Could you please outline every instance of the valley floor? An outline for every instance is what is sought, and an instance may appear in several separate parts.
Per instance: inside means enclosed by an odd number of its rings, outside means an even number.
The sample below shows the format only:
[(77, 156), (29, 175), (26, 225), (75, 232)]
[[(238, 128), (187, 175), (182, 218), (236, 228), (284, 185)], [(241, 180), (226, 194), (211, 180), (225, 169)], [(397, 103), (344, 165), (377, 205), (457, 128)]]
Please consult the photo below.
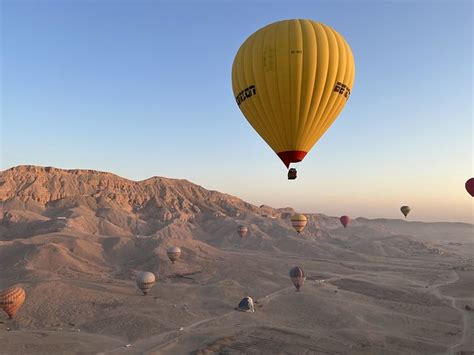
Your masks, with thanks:
[[(474, 280), (474, 271), (453, 270), (456, 263), (435, 257), (409, 259), (385, 258), (383, 262), (324, 258), (309, 258), (283, 253), (269, 253), (228, 248), (215, 262), (217, 267), (205, 267), (185, 279), (169, 270), (160, 277), (150, 295), (141, 296), (131, 281), (109, 278), (99, 280), (80, 274), (33, 281), (29, 282), (30, 294), (24, 312), (13, 322), (3, 319), (0, 328), (0, 354), (91, 352), (109, 354), (126, 353), (193, 354), (227, 353), (273, 354), (280, 353), (309, 354), (455, 354), (460, 351), (474, 350), (473, 335), (474, 311), (466, 310), (465, 305), (474, 306), (471, 293)], [(302, 266), (308, 278), (301, 292), (296, 292), (287, 275), (289, 268), (297, 264)], [(256, 300), (256, 313), (244, 313), (233, 310), (240, 300), (248, 294)], [(61, 303), (54, 299), (60, 293)]]

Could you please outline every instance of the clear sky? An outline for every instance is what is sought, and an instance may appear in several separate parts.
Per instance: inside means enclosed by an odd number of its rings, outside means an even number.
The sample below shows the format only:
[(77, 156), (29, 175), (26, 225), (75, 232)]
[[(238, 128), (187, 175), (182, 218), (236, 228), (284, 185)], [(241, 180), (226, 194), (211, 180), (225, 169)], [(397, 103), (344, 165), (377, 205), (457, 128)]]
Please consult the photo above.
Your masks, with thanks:
[[(206, 187), (235, 195), (255, 204), (266, 204), (276, 207), (292, 206), (301, 211), (353, 216), (399, 218), (402, 203), (412, 206), (412, 220), (473, 221), (473, 200), (464, 189), (464, 181), (473, 175), (473, 67), (473, 6), (471, 0), (383, 1), (269, 1), (157, 1), (1, 0), (2, 104), (1, 169), (27, 164), (109, 171), (134, 180), (157, 176), (184, 178)], [(288, 182), (284, 165), (247, 122), (235, 103), (231, 87), (231, 68), (233, 59), (241, 43), (258, 28), (275, 21), (290, 18), (308, 18), (330, 25), (343, 35), (353, 50), (356, 63), (356, 77), (351, 96), (341, 115), (299, 166), (299, 179)]]

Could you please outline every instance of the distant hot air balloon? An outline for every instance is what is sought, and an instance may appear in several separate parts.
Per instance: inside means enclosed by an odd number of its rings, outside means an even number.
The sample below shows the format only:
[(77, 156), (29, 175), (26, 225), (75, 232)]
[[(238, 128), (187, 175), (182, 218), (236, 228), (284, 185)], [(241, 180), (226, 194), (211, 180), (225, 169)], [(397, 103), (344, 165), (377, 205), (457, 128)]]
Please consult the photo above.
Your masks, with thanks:
[(175, 261), (178, 260), (181, 254), (181, 249), (178, 247), (171, 247), (167, 249), (167, 254), (169, 258), (172, 261), (173, 265)]
[(409, 206), (402, 206), (400, 209), (401, 211), (405, 217), (405, 219), (411, 210)]
[(247, 236), (248, 232), (248, 228), (245, 226), (239, 226), (238, 229), (238, 234), (239, 234), (241, 238), (245, 238)]
[(297, 291), (302, 287), (306, 278), (306, 277), (302, 268), (298, 266), (294, 267), (290, 270), (289, 275), (291, 280), (295, 286)]
[[(239, 108), (250, 124), (274, 151), (288, 168), (290, 164), (302, 161), (308, 152), (329, 128), (342, 110), (351, 93), (355, 75), (355, 66), (352, 51), (342, 36), (329, 26), (306, 19), (292, 19), (272, 23), (260, 29), (247, 38), (236, 54), (232, 68), (232, 83), (234, 95)], [(288, 179), (296, 178), (296, 170)]]
[(19, 287), (12, 287), (8, 289), (0, 292), (0, 308), (4, 310), (10, 319), (14, 317), (24, 303), (26, 296), (24, 289)]
[(156, 282), (155, 276), (152, 272), (142, 271), (137, 274), (136, 281), (137, 287), (142, 291), (144, 295), (148, 295), (147, 294)]
[(349, 216), (345, 215), (343, 216), (341, 216), (340, 219), (341, 224), (346, 228), (349, 223), (351, 222), (351, 218)]
[(297, 213), (295, 213), (291, 218), (291, 223), (293, 228), (299, 233), (301, 233), (304, 229), (307, 223), (307, 219), (305, 215)]
[(470, 179), (466, 181), (465, 186), (466, 189), (471, 196), (474, 197), (474, 178), (470, 178)]

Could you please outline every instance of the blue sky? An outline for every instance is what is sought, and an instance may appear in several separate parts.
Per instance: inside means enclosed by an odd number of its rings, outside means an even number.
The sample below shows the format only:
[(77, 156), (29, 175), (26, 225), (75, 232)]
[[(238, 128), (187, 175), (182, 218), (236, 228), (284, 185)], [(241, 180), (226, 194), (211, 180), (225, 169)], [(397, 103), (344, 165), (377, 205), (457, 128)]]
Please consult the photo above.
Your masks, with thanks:
[[(23, 164), (104, 170), (135, 180), (141, 180), (155, 175), (188, 179), (205, 187), (233, 194), (255, 204), (268, 204), (275, 207), (292, 206), (303, 212), (318, 212), (334, 215), (399, 218), (399, 206), (406, 203), (412, 207), (411, 218), (418, 220), (473, 221), (473, 201), (464, 189), (464, 181), (473, 175), (472, 79), (473, 7), (470, 0), (384, 1), (100, 1), (59, 0), (49, 1), (2, 0), (1, 5), (2, 76), (1, 169)], [(350, 99), (341, 115), (299, 166), (299, 179), (286, 181), (286, 171), (281, 161), (249, 125), (235, 103), (231, 88), (231, 68), (233, 59), (241, 43), (258, 28), (275, 21), (290, 18), (308, 18), (330, 25), (343, 35), (353, 50), (356, 63), (356, 78)]]

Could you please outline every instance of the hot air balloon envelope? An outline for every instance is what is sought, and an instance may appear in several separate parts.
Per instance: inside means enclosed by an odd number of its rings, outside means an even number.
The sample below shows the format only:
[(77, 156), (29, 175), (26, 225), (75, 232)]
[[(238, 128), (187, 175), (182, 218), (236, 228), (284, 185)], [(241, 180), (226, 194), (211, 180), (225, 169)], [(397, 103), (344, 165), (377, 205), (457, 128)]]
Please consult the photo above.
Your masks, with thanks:
[(252, 298), (250, 297), (244, 297), (239, 303), (236, 309), (237, 310), (245, 312), (253, 312), (255, 311), (254, 307), (254, 303)]
[(145, 296), (149, 292), (155, 283), (156, 281), (155, 275), (153, 273), (145, 271), (142, 271), (137, 274), (136, 281), (137, 286), (143, 293)]
[(295, 286), (297, 291), (304, 285), (304, 280), (305, 282), (306, 277), (302, 268), (298, 266), (296, 266), (291, 269), (289, 273), (290, 278)]
[(350, 217), (345, 215), (346, 216), (341, 216), (340, 219), (341, 224), (346, 228), (348, 224), (349, 224), (351, 220)]
[(178, 247), (171, 247), (167, 249), (167, 254), (169, 258), (172, 262), (173, 263), (177, 260), (178, 260), (181, 254), (181, 249)]
[(405, 219), (411, 210), (409, 206), (402, 206), (400, 209), (402, 213), (405, 217)]
[(470, 179), (466, 181), (465, 186), (466, 189), (471, 196), (474, 197), (474, 178), (470, 178)]
[(4, 310), (10, 319), (14, 317), (24, 303), (26, 296), (24, 289), (19, 287), (12, 287), (8, 289), (0, 292), (0, 308)]
[(307, 223), (307, 219), (305, 215), (297, 213), (291, 217), (291, 223), (293, 228), (299, 233), (301, 233), (304, 229)]
[(241, 238), (243, 238), (247, 236), (248, 232), (248, 228), (245, 226), (239, 226), (237, 231)]
[(306, 19), (292, 19), (272, 23), (260, 29), (246, 39), (236, 54), (232, 68), (232, 83), (234, 95), (238, 106), (250, 124), (275, 152), (287, 167), (292, 163), (301, 161), (332, 124), (344, 107), (351, 93), (355, 75), (355, 66), (352, 51), (342, 36), (329, 26)]

